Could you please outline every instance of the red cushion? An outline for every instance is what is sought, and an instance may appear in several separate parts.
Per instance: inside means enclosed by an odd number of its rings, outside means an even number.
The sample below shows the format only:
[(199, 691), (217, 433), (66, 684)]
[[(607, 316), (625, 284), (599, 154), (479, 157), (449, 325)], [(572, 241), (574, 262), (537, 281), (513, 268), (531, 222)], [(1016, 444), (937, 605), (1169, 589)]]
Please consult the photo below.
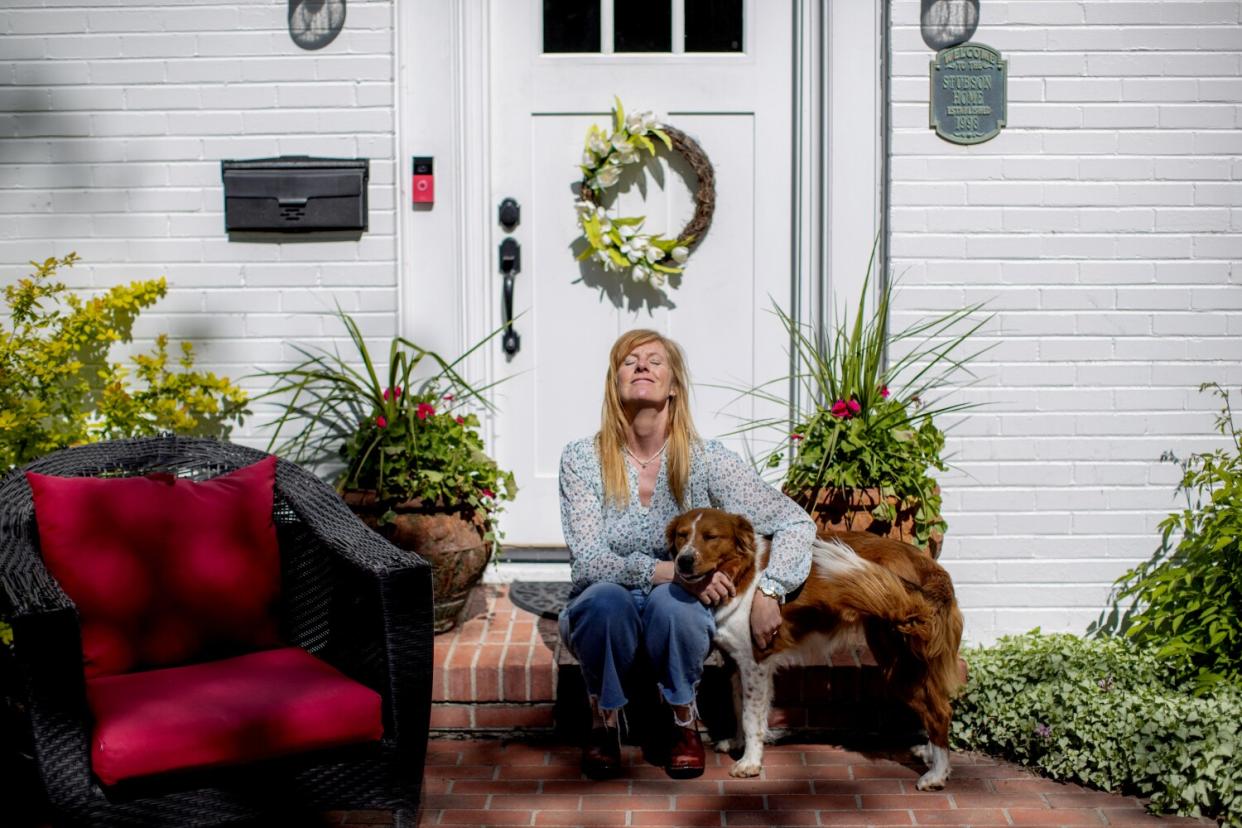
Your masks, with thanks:
[(87, 680), (87, 699), (95, 719), (91, 748), (93, 770), (101, 781), (110, 785), (125, 779), (166, 772), (229, 765), (346, 744), (378, 740), (382, 737), (381, 698), (377, 693), (299, 648), (280, 648), (199, 664)]
[(146, 666), (165, 666), (279, 645), (276, 614), (280, 577), (278, 545), (272, 515), (276, 458), (270, 457), (252, 465), (200, 483), (160, 473), (138, 478), (63, 478), (27, 473), (33, 493), (41, 550), (48, 568), (77, 607), (81, 623), (86, 677), (115, 674)]

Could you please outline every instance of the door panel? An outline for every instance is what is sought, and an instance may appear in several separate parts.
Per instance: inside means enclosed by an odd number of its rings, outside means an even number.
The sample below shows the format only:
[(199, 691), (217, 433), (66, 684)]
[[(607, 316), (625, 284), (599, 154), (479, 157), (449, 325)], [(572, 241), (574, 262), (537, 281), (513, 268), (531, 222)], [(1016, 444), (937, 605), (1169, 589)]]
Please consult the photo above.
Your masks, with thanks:
[[(695, 421), (703, 436), (719, 436), (735, 427), (735, 415), (756, 413), (751, 405), (724, 406), (734, 395), (706, 384), (752, 385), (787, 373), (786, 344), (778, 321), (768, 312), (773, 300), (787, 306), (790, 291), (791, 187), (791, 8), (787, 0), (743, 4), (745, 53), (543, 54), (541, 0), (495, 0), (489, 21), (492, 62), (490, 98), (492, 209), (508, 196), (522, 203), (522, 223), (511, 233), (522, 245), (522, 273), (517, 277), (515, 308), (526, 313), (516, 322), (523, 346), (511, 359), (497, 358), (499, 415), (494, 426), (498, 462), (516, 473), (520, 494), (502, 517), (507, 544), (561, 545), (556, 473), (564, 444), (597, 431), (608, 350), (619, 333), (634, 327), (651, 327), (674, 337), (685, 349), (696, 386), (693, 393)], [(573, 208), (585, 132), (592, 123), (606, 124), (614, 93), (629, 110), (648, 110), (698, 140), (715, 167), (717, 202), (712, 227), (689, 260), (685, 275), (660, 291), (574, 261), (578, 231)], [(641, 176), (631, 170), (604, 202), (615, 215), (646, 215), (646, 232), (677, 233), (693, 213), (694, 176), (682, 159), (662, 151)], [(682, 13), (673, 23), (673, 43), (696, 27)], [(603, 3), (600, 42), (609, 48), (610, 2)], [(491, 258), (506, 232), (495, 226)], [(715, 43), (737, 37), (726, 25)], [(496, 272), (494, 298), (498, 309), (500, 280)], [(679, 0), (686, 9), (702, 5)]]

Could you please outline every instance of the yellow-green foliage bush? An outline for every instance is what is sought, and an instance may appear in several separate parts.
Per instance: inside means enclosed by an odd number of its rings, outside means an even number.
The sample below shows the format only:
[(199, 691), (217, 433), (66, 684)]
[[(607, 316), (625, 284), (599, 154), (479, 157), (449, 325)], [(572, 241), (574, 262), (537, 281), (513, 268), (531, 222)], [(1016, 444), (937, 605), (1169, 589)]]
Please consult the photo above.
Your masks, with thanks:
[(168, 336), (161, 335), (150, 353), (133, 356), (133, 369), (108, 358), (113, 344), (132, 342), (132, 327), (139, 313), (165, 296), (167, 286), (163, 277), (112, 287), (103, 294), (84, 299), (55, 278), (59, 268), (72, 266), (79, 258), (73, 254), (31, 263), (35, 272), (2, 290), (8, 318), (0, 318), (0, 471), (17, 466), (56, 449), (96, 440), (150, 435), (166, 431), (190, 435), (225, 437), (246, 412), (247, 395), (226, 378), (193, 369), (194, 358), (191, 343), (182, 343), (174, 366), (169, 365)]

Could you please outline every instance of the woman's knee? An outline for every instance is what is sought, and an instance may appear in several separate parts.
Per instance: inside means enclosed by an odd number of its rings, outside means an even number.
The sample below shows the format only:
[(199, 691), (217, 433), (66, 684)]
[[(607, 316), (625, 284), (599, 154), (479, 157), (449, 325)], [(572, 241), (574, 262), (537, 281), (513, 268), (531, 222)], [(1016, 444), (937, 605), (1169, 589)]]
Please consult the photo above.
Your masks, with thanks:
[(653, 589), (644, 608), (643, 619), (645, 626), (658, 628), (669, 626), (683, 631), (700, 630), (709, 638), (715, 631), (714, 616), (711, 609), (705, 606), (693, 595), (678, 585), (669, 583), (658, 586)]
[(563, 627), (576, 632), (585, 627), (599, 627), (615, 629), (637, 629), (640, 619), (633, 597), (628, 589), (618, 584), (605, 582), (598, 582), (590, 586), (570, 603), (565, 612)]

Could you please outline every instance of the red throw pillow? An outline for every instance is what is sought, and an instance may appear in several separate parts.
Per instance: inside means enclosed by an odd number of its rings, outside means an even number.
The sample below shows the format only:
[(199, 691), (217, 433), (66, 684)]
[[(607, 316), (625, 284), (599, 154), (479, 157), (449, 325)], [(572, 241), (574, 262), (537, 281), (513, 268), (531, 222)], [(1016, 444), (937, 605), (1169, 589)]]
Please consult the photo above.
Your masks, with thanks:
[(268, 459), (200, 483), (163, 473), (131, 478), (65, 478), (26, 473), (33, 494), (41, 551), (47, 567), (77, 607), (80, 619), (86, 677), (123, 673), (146, 667), (175, 665), (280, 645), (276, 614), (280, 578), (279, 553), (272, 513), (276, 458)]

